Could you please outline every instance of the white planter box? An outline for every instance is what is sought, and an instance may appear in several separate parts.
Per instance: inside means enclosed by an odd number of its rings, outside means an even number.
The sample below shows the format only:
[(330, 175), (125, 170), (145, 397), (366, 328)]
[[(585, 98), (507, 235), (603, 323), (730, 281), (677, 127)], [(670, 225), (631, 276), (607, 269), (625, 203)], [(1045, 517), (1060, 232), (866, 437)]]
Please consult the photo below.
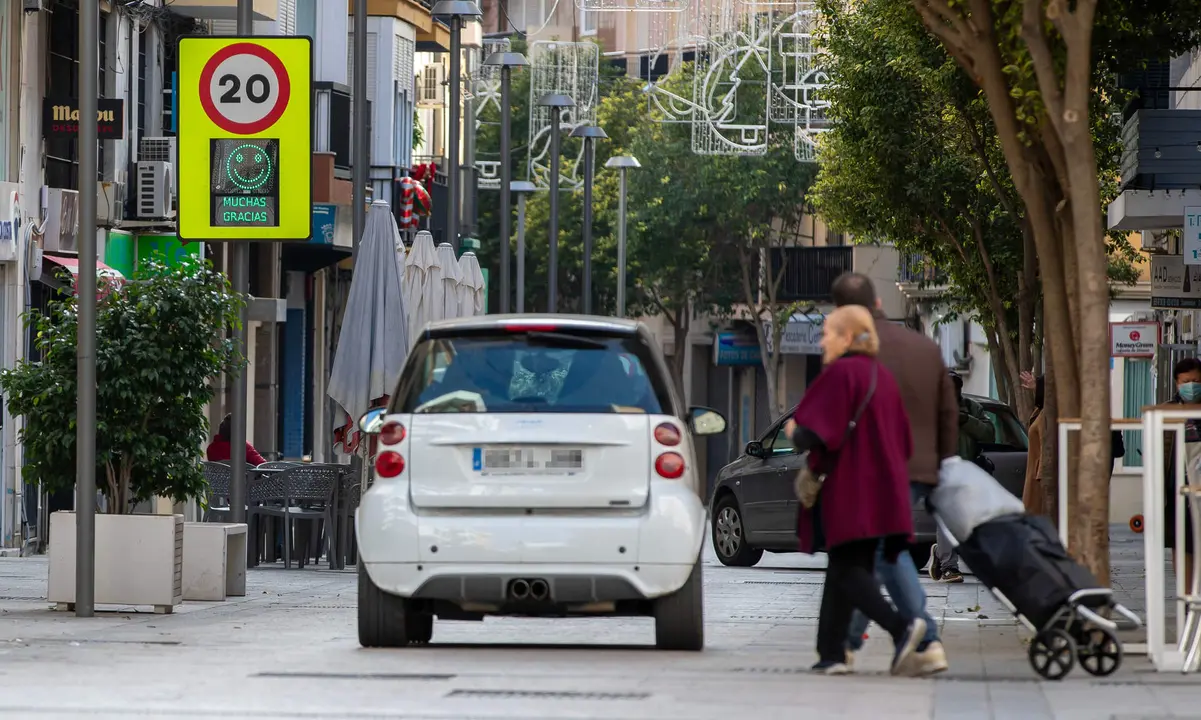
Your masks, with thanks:
[(228, 597), (241, 597), (246, 595), (247, 534), (247, 524), (186, 522), (184, 526), (183, 581), (183, 596), (185, 600), (210, 601), (224, 601)]
[[(123, 515), (97, 514), (95, 518), (95, 605), (152, 606), (157, 613), (170, 613), (183, 599), (182, 583), (184, 524), (182, 515)], [(76, 520), (74, 512), (56, 512), (51, 514), (50, 531), (48, 599), (64, 610), (72, 610), (75, 600), (76, 562)]]

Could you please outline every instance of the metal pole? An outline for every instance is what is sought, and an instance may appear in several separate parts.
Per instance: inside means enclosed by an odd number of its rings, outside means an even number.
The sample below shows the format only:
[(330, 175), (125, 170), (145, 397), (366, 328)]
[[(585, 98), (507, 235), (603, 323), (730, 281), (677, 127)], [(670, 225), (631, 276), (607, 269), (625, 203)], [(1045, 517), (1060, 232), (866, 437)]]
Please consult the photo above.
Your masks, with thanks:
[(94, 616), (96, 475), (96, 297), (97, 292), (96, 193), (98, 150), (96, 119), (98, 101), (99, 47), (99, 0), (82, 0), (79, 7), (78, 44), (80, 51), (78, 92), (80, 116), (85, 120), (78, 127), (80, 211), (79, 227), (77, 356), (76, 519), (76, 565), (75, 612), (78, 617)]
[(449, 133), (447, 229), (447, 237), (445, 241), (450, 243), (457, 254), (459, 250), (459, 232), (461, 180), (460, 136), (461, 64), (461, 35), (463, 20), (459, 15), (451, 15), (450, 20), (450, 86), (447, 101), (449, 112)]
[(623, 167), (619, 172), (619, 210), (618, 233), (617, 262), (618, 275), (617, 284), (617, 317), (626, 317), (626, 214), (627, 170)]
[(551, 135), (549, 193), (550, 208), (548, 266), (549, 270), (548, 287), (548, 312), (553, 313), (557, 312), (557, 290), (559, 218), (560, 138), (561, 107), (552, 106), (550, 129)]
[(515, 309), (517, 313), (525, 313), (525, 271), (526, 249), (525, 240), (526, 218), (526, 193), (522, 192), (518, 197), (517, 222), (517, 256), (516, 279), (517, 289)]
[[(367, 78), (367, 0), (355, 0), (353, 22), (354, 47), (352, 96), (354, 125), (352, 132), (352, 200), (353, 206), (352, 219), (352, 254), (356, 256), (365, 226), (366, 205), (364, 195), (369, 175), (368, 134), (369, 120)], [(239, 32), (252, 32), (249, 28), (244, 31), (239, 27)]]
[(593, 212), (592, 202), (593, 182), (593, 138), (585, 136), (583, 149), (584, 155), (583, 217), (583, 299), (582, 308), (583, 314), (588, 315), (592, 313), (592, 234)]
[[(511, 109), (510, 105), (511, 85), (511, 67), (501, 66), (501, 108), (500, 141), (501, 164), (500, 171), (500, 313), (510, 313), (510, 284), (510, 221), (511, 145)], [(519, 307), (522, 301), (518, 299)]]
[[(244, 367), (233, 379), (231, 424), (230, 429), (231, 465), (230, 496), (230, 521), (234, 523), (246, 523), (246, 473), (245, 448), (248, 434), (247, 421), (248, 391), (246, 377), (247, 368)], [(249, 258), (250, 248), (248, 242), (234, 242), (231, 248), (231, 280), (234, 291), (249, 302)], [(237, 33), (249, 35), (253, 33), (253, 0), (238, 0), (237, 13)], [(245, 304), (240, 313), (239, 326), (235, 333), (237, 350), (246, 358), (248, 345), (248, 314)]]

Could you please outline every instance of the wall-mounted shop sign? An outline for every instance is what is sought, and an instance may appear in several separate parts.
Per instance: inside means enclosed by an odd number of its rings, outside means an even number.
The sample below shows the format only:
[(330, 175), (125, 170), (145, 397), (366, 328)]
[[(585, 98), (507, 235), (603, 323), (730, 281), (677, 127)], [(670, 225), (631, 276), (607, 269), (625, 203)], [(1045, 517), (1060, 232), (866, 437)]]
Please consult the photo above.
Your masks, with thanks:
[(760, 365), (762, 361), (758, 339), (750, 333), (722, 331), (714, 332), (713, 359), (714, 366), (753, 366)]
[[(78, 134), (80, 120), (79, 113), (79, 104), (77, 99), (60, 96), (46, 96), (43, 105), (43, 137), (48, 138), (72, 137)], [(98, 140), (123, 139), (125, 126), (124, 100), (118, 99), (99, 98), (97, 102), (97, 117), (95, 121)]]
[(1156, 309), (1201, 309), (1201, 266), (1184, 264), (1182, 256), (1153, 255), (1151, 259), (1151, 308)]
[(1110, 322), (1110, 333), (1111, 357), (1154, 357), (1156, 348), (1161, 341), (1162, 336), (1161, 325), (1157, 322)]

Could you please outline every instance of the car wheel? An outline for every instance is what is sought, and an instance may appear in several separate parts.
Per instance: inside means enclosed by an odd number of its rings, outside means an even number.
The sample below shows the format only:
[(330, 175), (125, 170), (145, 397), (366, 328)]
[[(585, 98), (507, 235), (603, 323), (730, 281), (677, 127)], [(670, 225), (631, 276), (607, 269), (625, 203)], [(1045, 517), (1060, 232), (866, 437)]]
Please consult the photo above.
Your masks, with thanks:
[(933, 547), (931, 544), (919, 544), (910, 546), (909, 550), (915, 566), (918, 571), (924, 569), (930, 561)]
[(702, 586), (702, 565), (699, 557), (685, 583), (677, 592), (654, 600), (655, 637), (657, 649), (665, 650), (701, 651), (704, 645), (703, 593)]
[(751, 547), (745, 538), (743, 521), (736, 498), (732, 494), (724, 496), (717, 504), (712, 519), (712, 543), (720, 563), (728, 566), (745, 567), (752, 567), (762, 558), (763, 550)]
[[(418, 634), (411, 631), (420, 629), (420, 615), (409, 613), (409, 603), (406, 599), (384, 592), (371, 579), (360, 559), (358, 566), (358, 634), (360, 645), (369, 648), (391, 648), (402, 647), (413, 641), (419, 641)], [(429, 631), (432, 635), (432, 616), (430, 616)], [(424, 641), (429, 639), (428, 633)]]

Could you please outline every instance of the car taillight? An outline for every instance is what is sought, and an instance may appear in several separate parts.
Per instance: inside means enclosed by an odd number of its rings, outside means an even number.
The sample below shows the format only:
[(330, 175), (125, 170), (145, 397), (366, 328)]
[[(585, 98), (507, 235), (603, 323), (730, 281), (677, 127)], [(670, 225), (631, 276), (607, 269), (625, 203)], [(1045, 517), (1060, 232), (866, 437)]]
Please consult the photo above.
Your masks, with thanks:
[(400, 475), (405, 470), (405, 462), (403, 456), (396, 452), (392, 451), (386, 451), (377, 455), (375, 464), (376, 476), (384, 478), (394, 478)]
[(654, 440), (660, 444), (667, 446), (675, 446), (679, 444), (681, 440), (681, 435), (678, 429), (673, 425), (669, 423), (662, 423), (655, 427), (654, 432)]
[(678, 479), (685, 473), (685, 463), (684, 459), (680, 454), (673, 452), (668, 452), (660, 455), (655, 462), (655, 469), (658, 475), (667, 479)]
[(548, 324), (537, 325), (533, 324), (522, 324), (508, 324), (503, 326), (506, 332), (553, 332), (558, 329), (556, 325)]
[(396, 445), (401, 443), (406, 437), (406, 429), (400, 422), (389, 422), (381, 428), (379, 435), (381, 442), (386, 445)]

